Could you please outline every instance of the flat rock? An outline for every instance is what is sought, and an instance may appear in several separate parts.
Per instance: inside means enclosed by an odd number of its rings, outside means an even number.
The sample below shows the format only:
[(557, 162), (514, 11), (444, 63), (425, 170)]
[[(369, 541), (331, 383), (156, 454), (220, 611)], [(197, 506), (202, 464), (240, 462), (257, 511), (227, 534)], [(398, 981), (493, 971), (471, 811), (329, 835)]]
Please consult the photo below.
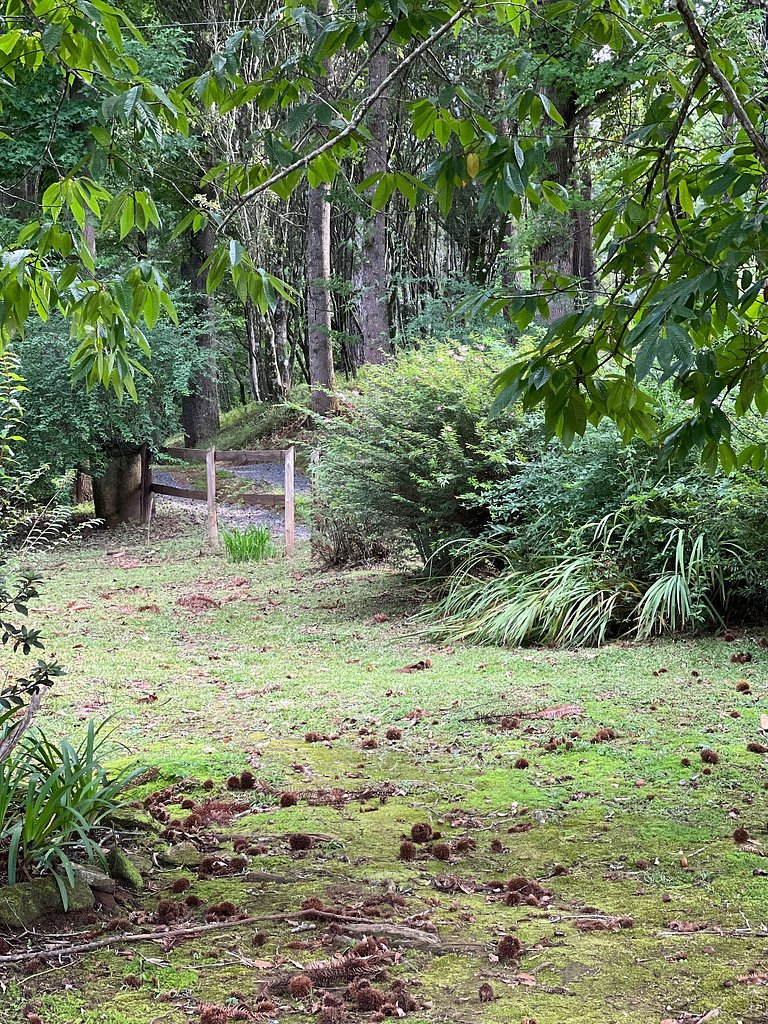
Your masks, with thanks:
[(113, 893), (116, 891), (116, 880), (94, 865), (73, 865), (73, 871), (76, 877), (80, 879), (88, 885), (92, 889), (100, 892)]
[[(59, 889), (55, 881), (49, 877), (9, 886), (0, 886), (0, 925), (12, 928), (27, 927), (44, 917), (64, 912), (64, 907)], [(67, 912), (74, 912), (92, 909), (95, 904), (95, 898), (89, 886), (77, 876), (73, 886), (69, 887)]]
[(164, 864), (168, 866), (186, 868), (193, 868), (198, 867), (202, 860), (202, 855), (192, 842), (185, 841), (168, 847), (168, 848), (158, 853), (158, 859)]

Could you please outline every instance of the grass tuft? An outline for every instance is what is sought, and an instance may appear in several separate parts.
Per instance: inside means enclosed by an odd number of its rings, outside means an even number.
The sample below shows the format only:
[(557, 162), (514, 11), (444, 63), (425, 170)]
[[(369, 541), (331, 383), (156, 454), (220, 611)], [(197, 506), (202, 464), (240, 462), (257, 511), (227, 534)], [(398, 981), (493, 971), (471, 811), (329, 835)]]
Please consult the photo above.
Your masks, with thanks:
[(234, 529), (222, 531), (222, 537), (229, 560), (234, 562), (253, 561), (260, 561), (276, 556), (277, 548), (273, 542), (268, 527), (250, 526), (243, 530)]

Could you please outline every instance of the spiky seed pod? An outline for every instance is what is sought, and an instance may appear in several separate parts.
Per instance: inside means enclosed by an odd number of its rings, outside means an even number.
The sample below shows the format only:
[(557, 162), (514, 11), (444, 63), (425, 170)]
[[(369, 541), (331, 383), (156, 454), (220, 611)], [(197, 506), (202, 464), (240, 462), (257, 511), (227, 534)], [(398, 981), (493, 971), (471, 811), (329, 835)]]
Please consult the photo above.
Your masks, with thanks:
[(411, 839), (416, 843), (425, 843), (433, 838), (433, 831), (431, 826), (427, 823), (417, 823), (412, 826), (411, 831)]
[(497, 945), (497, 955), (501, 961), (513, 961), (518, 959), (522, 953), (522, 946), (519, 940), (515, 936), (509, 935), (504, 935), (499, 941)]
[(292, 851), (305, 851), (311, 849), (313, 846), (313, 841), (310, 835), (300, 833), (289, 835), (289, 846)]
[(306, 974), (297, 974), (290, 979), (288, 983), (288, 988), (289, 994), (295, 998), (306, 998), (312, 990), (312, 981)]

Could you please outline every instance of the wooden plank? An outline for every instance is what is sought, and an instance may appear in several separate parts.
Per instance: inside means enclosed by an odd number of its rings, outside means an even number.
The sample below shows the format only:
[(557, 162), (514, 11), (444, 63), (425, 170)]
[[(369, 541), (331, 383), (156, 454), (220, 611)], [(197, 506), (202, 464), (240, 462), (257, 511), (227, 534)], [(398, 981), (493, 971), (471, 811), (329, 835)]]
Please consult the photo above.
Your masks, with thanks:
[(286, 556), (290, 556), (294, 553), (295, 545), (295, 448), (291, 447), (285, 452), (284, 475), (284, 504), (285, 524), (284, 531)]
[(161, 449), (162, 454), (166, 455), (179, 461), (196, 462), (205, 462), (207, 457), (207, 451), (198, 449), (174, 448)]
[(164, 485), (152, 483), (151, 488), (152, 493), (165, 495), (196, 500), (207, 500), (207, 491), (201, 490), (196, 490), (167, 485)]
[(278, 508), (282, 508), (284, 503), (284, 495), (271, 493), (249, 493), (251, 494), (239, 495), (235, 501), (239, 501), (246, 505), (271, 509)]
[(207, 523), (208, 542), (214, 547), (219, 547), (219, 535), (216, 500), (216, 451), (213, 447), (207, 452), (206, 465), (207, 497), (208, 510)]
[(216, 453), (216, 460), (219, 462), (240, 465), (274, 463), (280, 464), (284, 462), (285, 454), (283, 450), (264, 450), (260, 451), (252, 450), (245, 450), (241, 451), (220, 451)]

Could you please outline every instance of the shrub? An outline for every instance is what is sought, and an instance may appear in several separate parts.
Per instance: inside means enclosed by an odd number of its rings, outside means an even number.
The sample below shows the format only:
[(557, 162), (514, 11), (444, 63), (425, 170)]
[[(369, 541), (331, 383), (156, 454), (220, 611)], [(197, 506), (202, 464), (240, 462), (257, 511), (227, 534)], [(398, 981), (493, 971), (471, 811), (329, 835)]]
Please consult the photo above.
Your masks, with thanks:
[(490, 520), (488, 508), (476, 499), (484, 486), (508, 476), (508, 464), (521, 442), (521, 429), (511, 414), (491, 415), (492, 381), (505, 359), (501, 347), (471, 348), (444, 344), (419, 352), (410, 352), (383, 366), (366, 368), (356, 392), (347, 396), (347, 414), (329, 425), (320, 440), (321, 456), (317, 474), (318, 498), (330, 518), (356, 527), (363, 536), (395, 545), (411, 544), (425, 561), (450, 538), (477, 534)]
[(109, 779), (100, 759), (100, 751), (104, 743), (103, 727), (90, 722), (84, 741), (76, 748), (65, 739), (55, 744), (39, 732), (27, 733), (18, 749), (18, 754), (0, 763), (0, 863), (4, 868), (8, 883), (12, 884), (35, 873), (50, 872), (57, 883), (66, 909), (68, 886), (74, 882), (73, 859), (101, 860), (103, 856), (93, 831), (116, 808), (119, 794), (138, 774), (138, 770), (126, 770)]
[(325, 568), (348, 567), (386, 561), (390, 554), (390, 546), (385, 538), (372, 536), (354, 520), (335, 515), (320, 502), (316, 502), (313, 510), (312, 527), (312, 552)]
[(764, 613), (768, 598), (768, 553), (762, 540), (768, 529), (768, 481), (754, 472), (710, 475), (694, 465), (669, 465), (655, 449), (638, 443), (624, 449), (612, 426), (592, 430), (568, 451), (556, 443), (540, 446), (540, 452), (507, 480), (487, 487), (482, 497), (492, 521), (480, 538), (471, 539), (460, 551), (460, 563), (443, 596), (427, 616), (441, 634), (479, 641), (510, 644), (547, 643), (569, 646), (601, 643), (620, 634), (644, 638), (660, 633), (699, 629), (727, 621), (743, 621)]
[(24, 412), (22, 427), (25, 442), (17, 456), (20, 466), (27, 469), (45, 466), (47, 471), (36, 490), (47, 499), (53, 491), (51, 481), (80, 466), (89, 466), (94, 476), (102, 472), (112, 449), (136, 449), (145, 444), (155, 445), (178, 428), (181, 397), (187, 393), (190, 381), (202, 358), (196, 343), (196, 323), (193, 316), (184, 313), (184, 303), (181, 299), (182, 328), (164, 321), (158, 323), (148, 337), (152, 347), (151, 376), (136, 374), (138, 401), (120, 400), (104, 388), (72, 388), (69, 365), (73, 347), (66, 324), (56, 319), (38, 325), (18, 346), (19, 373), (24, 377), (26, 391), (23, 398)]
[(223, 530), (221, 535), (229, 559), (234, 562), (253, 561), (260, 561), (277, 555), (277, 549), (272, 540), (270, 530), (266, 527), (252, 525), (242, 530)]

